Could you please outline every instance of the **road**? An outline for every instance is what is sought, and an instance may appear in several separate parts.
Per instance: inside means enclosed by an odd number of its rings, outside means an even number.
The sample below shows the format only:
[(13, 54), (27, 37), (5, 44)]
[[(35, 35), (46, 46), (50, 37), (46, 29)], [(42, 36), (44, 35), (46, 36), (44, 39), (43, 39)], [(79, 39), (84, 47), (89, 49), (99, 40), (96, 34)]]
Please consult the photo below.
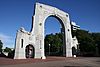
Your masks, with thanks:
[[(46, 61), (42, 61), (33, 63), (25, 63), (21, 64), (7, 65), (0, 65), (0, 67), (100, 67), (100, 57), (83, 57), (73, 58), (69, 58), (61, 57), (56, 60), (54, 60), (48, 61), (50, 60)], [(55, 58), (54, 57), (54, 59), (55, 59)]]

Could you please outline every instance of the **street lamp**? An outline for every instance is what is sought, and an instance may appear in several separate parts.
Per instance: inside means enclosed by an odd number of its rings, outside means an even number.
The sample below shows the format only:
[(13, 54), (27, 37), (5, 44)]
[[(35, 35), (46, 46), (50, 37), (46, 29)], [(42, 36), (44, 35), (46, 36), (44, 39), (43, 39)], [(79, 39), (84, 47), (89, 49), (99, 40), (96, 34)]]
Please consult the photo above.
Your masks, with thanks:
[(99, 52), (98, 48), (98, 44), (96, 44), (96, 56), (100, 55), (99, 54), (98, 52)]
[(50, 54), (50, 43), (49, 45), (49, 56)]

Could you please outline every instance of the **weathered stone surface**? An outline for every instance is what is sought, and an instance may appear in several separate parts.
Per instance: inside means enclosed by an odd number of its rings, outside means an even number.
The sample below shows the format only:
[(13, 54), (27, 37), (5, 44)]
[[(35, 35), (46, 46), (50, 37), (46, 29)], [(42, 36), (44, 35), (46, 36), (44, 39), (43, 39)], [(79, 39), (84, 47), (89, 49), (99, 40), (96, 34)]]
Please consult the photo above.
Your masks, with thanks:
[[(24, 30), (26, 29), (22, 28), (17, 32), (16, 40), (15, 55), (14, 59), (23, 59), (27, 58), (25, 56), (25, 52), (26, 46), (30, 44), (34, 46), (35, 50), (35, 57), (33, 58), (39, 58), (46, 59), (44, 52), (44, 36), (45, 38), (44, 33), (44, 27), (45, 21), (49, 16), (53, 16), (61, 20), (59, 21), (62, 21), (63, 29), (64, 27), (65, 37), (65, 48), (64, 46), (65, 51), (63, 52), (65, 52), (65, 56), (68, 57), (72, 57), (72, 48), (73, 40), (71, 32), (71, 27), (70, 23), (69, 14), (58, 9), (54, 7), (38, 3), (36, 3), (35, 12), (35, 16), (34, 14), (33, 19), (32, 23), (33, 21), (33, 26), (31, 27), (33, 27), (31, 32), (28, 32)], [(21, 47), (22, 45), (21, 39), (22, 40), (23, 38), (23, 47)]]

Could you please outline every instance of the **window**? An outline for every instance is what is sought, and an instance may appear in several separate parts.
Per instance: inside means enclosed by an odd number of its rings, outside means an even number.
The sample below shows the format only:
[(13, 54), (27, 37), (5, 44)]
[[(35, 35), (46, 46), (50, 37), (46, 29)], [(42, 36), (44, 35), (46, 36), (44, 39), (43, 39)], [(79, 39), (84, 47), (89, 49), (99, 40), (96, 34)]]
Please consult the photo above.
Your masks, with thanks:
[(21, 48), (23, 48), (23, 39), (21, 39)]

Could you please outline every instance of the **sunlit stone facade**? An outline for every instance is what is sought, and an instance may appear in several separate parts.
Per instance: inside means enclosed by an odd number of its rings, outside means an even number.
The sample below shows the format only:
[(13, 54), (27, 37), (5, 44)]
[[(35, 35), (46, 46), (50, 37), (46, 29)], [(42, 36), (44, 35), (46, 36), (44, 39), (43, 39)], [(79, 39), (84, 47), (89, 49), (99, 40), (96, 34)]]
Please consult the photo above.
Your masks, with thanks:
[[(63, 22), (62, 23), (65, 35), (65, 39), (64, 40), (65, 44), (64, 49), (65, 57), (72, 57), (72, 52), (73, 40), (71, 32), (71, 26), (70, 21), (69, 14), (61, 10), (60, 10), (57, 8), (50, 6), (39, 3), (36, 3), (35, 8), (35, 13), (33, 17), (32, 25), (32, 29), (31, 32), (24, 31), (26, 30), (22, 27), (21, 26), (20, 30), (17, 31), (16, 39), (15, 54), (14, 59), (26, 59), (26, 53), (25, 49), (26, 51), (26, 46), (30, 44), (34, 47), (34, 58), (46, 59), (44, 51), (45, 50), (44, 45), (44, 36), (45, 38), (44, 33), (44, 27), (45, 21), (49, 16), (53, 16), (59, 19), (61, 19), (59, 20)], [(75, 47), (75, 42), (74, 45)]]

